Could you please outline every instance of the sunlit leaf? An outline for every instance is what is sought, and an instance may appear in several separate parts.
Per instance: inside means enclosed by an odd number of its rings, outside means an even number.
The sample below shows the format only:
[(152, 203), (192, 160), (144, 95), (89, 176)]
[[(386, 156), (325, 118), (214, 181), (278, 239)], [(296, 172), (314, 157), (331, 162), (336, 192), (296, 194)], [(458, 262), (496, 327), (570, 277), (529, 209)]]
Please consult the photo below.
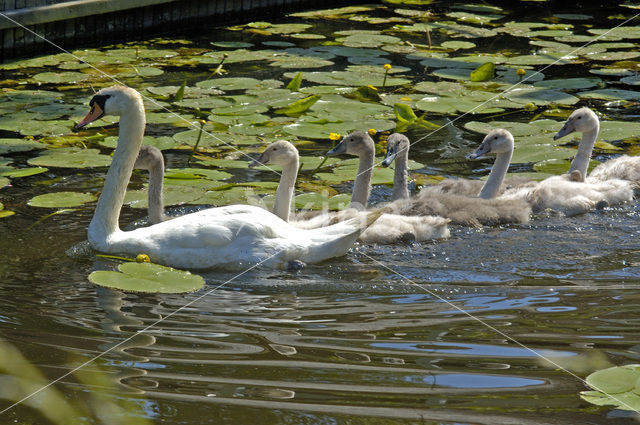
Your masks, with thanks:
[(90, 274), (88, 278), (94, 284), (124, 291), (137, 292), (160, 293), (177, 293), (192, 292), (202, 288), (204, 285), (204, 280), (201, 276), (185, 271), (150, 263), (125, 262), (118, 266), (118, 272), (112, 271), (95, 271)]

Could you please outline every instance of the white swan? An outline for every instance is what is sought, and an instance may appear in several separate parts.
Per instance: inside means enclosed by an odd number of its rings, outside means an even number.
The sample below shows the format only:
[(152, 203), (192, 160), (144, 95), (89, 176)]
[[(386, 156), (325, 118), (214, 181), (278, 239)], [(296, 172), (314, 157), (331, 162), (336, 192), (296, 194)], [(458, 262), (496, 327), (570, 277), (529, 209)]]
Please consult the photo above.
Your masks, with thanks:
[(258, 264), (276, 268), (286, 268), (293, 262), (303, 261), (313, 263), (345, 254), (369, 222), (376, 219), (379, 214), (371, 213), (364, 222), (359, 219), (340, 223), (327, 228), (305, 231), (292, 226), (266, 210), (255, 206), (239, 205), (208, 209), (182, 216), (147, 227), (125, 232), (119, 229), (118, 219), (131, 173), (142, 142), (145, 126), (145, 114), (141, 96), (133, 89), (120, 86), (114, 86), (99, 91), (90, 101), (90, 113), (78, 124), (79, 128), (107, 114), (120, 116), (119, 139), (95, 212), (88, 229), (88, 239), (93, 248), (102, 252), (135, 255), (145, 252), (153, 262), (175, 267), (197, 269), (247, 267)]
[[(407, 137), (401, 134), (395, 133), (389, 136), (387, 143), (387, 155), (382, 165), (388, 165), (395, 159), (396, 163), (394, 183), (394, 202), (388, 206), (393, 210), (403, 214), (420, 215), (424, 214), (435, 215), (448, 218), (455, 224), (478, 227), (482, 225), (492, 225), (510, 223), (527, 223), (531, 214), (531, 207), (526, 201), (518, 199), (484, 199), (494, 197), (501, 186), (513, 151), (513, 142), (500, 143), (487, 140), (470, 156), (475, 157), (491, 152), (497, 154), (496, 162), (486, 183), (478, 180), (450, 179), (436, 185), (424, 187), (417, 195), (410, 197), (406, 188), (407, 160), (410, 143)], [(405, 188), (396, 188), (399, 184)], [(479, 191), (482, 197), (478, 197)]]
[[(623, 180), (614, 179), (603, 182), (585, 182), (579, 181), (579, 171), (573, 170), (571, 174), (551, 177), (539, 182), (531, 182), (505, 191), (497, 200), (524, 200), (531, 204), (534, 211), (551, 210), (563, 213), (567, 215), (574, 215), (584, 213), (600, 205), (615, 205), (631, 200), (633, 195), (633, 185)], [(487, 134), (482, 144), (470, 157), (474, 158), (484, 154), (491, 150), (495, 150), (494, 146), (501, 146), (501, 152), (506, 153), (509, 148), (513, 149), (513, 136), (505, 129), (496, 129)], [(499, 184), (499, 177), (492, 180), (493, 169), (481, 193), (496, 194), (496, 188)], [(502, 167), (506, 173), (504, 162)]]
[[(408, 217), (391, 214), (383, 214), (359, 236), (359, 240), (365, 243), (374, 243), (387, 244), (402, 241), (420, 241), (445, 238), (449, 236), (449, 231), (447, 226), (448, 220), (438, 217)], [(273, 211), (277, 215), (285, 220), (289, 219), (293, 194), (299, 159), (298, 151), (292, 144), (283, 140), (269, 144), (258, 159), (252, 162), (249, 166), (254, 166), (262, 164), (272, 164), (282, 166), (282, 172), (276, 195)], [(361, 216), (364, 212), (354, 208), (351, 208), (336, 212), (326, 212), (310, 219), (306, 218), (306, 214), (296, 216), (291, 222), (294, 226), (307, 229), (322, 227), (343, 220)], [(370, 182), (360, 180), (355, 190), (369, 192)], [(367, 199), (363, 196), (355, 196), (362, 201), (358, 206), (367, 208)], [(364, 141), (362, 150), (372, 152)], [(365, 133), (359, 133), (359, 137), (352, 136), (360, 142)], [(367, 134), (372, 147), (373, 142)]]
[(624, 155), (608, 160), (595, 167), (587, 177), (587, 172), (594, 145), (597, 139), (599, 128), (599, 120), (596, 114), (592, 110), (587, 107), (583, 107), (574, 111), (563, 126), (554, 137), (554, 141), (574, 132), (582, 132), (582, 138), (578, 147), (578, 151), (571, 164), (570, 172), (576, 171), (581, 174), (576, 178), (593, 182), (614, 179), (619, 179), (631, 181), (640, 182), (640, 157)]
[(163, 189), (164, 167), (164, 159), (160, 150), (154, 146), (146, 145), (141, 146), (136, 160), (134, 164), (134, 168), (147, 170), (149, 173), (148, 196), (148, 224), (153, 225), (169, 219), (164, 210)]

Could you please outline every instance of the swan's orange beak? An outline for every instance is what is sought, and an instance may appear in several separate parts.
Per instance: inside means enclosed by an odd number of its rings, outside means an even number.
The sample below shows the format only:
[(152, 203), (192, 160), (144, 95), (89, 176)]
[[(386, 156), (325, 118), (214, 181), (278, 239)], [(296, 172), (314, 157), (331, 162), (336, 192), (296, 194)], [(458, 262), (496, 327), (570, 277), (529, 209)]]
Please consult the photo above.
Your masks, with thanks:
[(88, 114), (84, 118), (84, 119), (79, 122), (76, 127), (81, 128), (90, 123), (100, 118), (104, 115), (104, 112), (97, 102), (94, 102)]

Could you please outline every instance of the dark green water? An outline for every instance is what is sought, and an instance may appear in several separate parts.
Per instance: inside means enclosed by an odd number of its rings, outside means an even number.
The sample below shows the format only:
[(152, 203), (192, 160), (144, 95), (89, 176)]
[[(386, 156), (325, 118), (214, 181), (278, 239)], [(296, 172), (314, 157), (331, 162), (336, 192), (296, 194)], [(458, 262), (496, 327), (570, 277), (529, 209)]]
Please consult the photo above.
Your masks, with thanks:
[[(42, 219), (49, 211), (25, 205), (32, 196), (55, 189), (99, 192), (106, 169), (50, 169), (47, 173), (15, 180), (0, 192), (0, 202), (17, 214), (0, 220), (0, 336), (18, 348), (51, 381), (161, 319), (167, 318), (96, 361), (118, 387), (114, 400), (135, 397), (139, 414), (158, 424), (570, 424), (635, 423), (630, 413), (588, 404), (577, 395), (587, 387), (581, 380), (605, 359), (613, 366), (639, 362), (638, 306), (640, 299), (640, 208), (635, 203), (575, 217), (540, 215), (527, 225), (477, 229), (454, 228), (448, 241), (398, 246), (356, 246), (346, 257), (309, 267), (296, 274), (258, 269), (241, 275), (207, 272), (205, 289), (193, 294), (167, 295), (125, 294), (95, 286), (86, 279), (90, 271), (115, 267), (115, 263), (91, 256), (70, 257), (64, 252), (84, 240), (94, 206)], [(422, 173), (481, 177), (491, 162), (467, 163), (463, 157), (482, 137), (462, 127), (476, 115), (431, 136), (412, 148), (412, 158), (427, 165)], [(26, 403), (1, 414), (0, 423), (39, 424), (48, 422)], [(597, 100), (582, 102), (615, 119), (633, 121), (638, 117), (637, 105), (618, 106)], [(159, 85), (179, 84), (185, 78), (203, 77), (207, 68), (166, 67), (165, 75), (151, 80)], [(509, 12), (501, 21), (541, 18), (560, 12), (577, 12), (543, 4)], [(478, 41), (478, 50), (493, 52), (509, 48), (528, 52), (531, 48), (515, 37), (501, 36)], [(227, 67), (235, 75), (283, 79), (281, 70), (233, 63)], [(68, 400), (77, 401), (96, 390), (67, 377), (55, 386)], [(578, 13), (595, 14), (600, 28), (620, 23), (606, 18), (618, 14), (633, 16), (631, 9), (588, 7)], [(191, 36), (196, 46), (223, 39), (257, 42), (257, 37), (214, 29), (204, 38)], [(340, 20), (311, 22), (319, 33), (355, 28), (368, 29), (371, 24)], [(60, 91), (66, 101), (86, 104), (92, 93), (85, 85)], [(184, 166), (189, 152), (169, 150), (165, 154), (170, 167)], [(548, 74), (589, 76), (584, 64), (574, 64)], [(412, 67), (409, 74), (422, 81), (420, 66), (397, 55), (392, 62)], [(143, 211), (125, 207), (120, 223), (127, 224), (145, 215)], [(17, 166), (24, 166), (35, 152), (8, 154)], [(21, 79), (41, 70), (4, 71), (4, 78)], [(374, 200), (386, 200), (391, 190), (381, 186), (374, 188)], [(153, 126), (154, 135), (173, 135), (175, 127)], [(428, 134), (427, 130), (414, 128), (408, 133), (414, 141)], [(530, 120), (534, 114), (519, 111), (506, 119)], [(308, 146), (310, 152), (321, 154), (327, 145), (319, 142)], [(146, 176), (134, 173), (132, 188), (140, 188)], [(373, 11), (376, 16), (393, 16), (392, 6)], [(549, 358), (567, 370), (546, 363)], [(316, 42), (293, 41), (307, 47)], [(259, 178), (276, 179), (264, 171)], [(433, 9), (445, 13), (446, 4)], [(0, 410), (12, 403), (3, 400)], [(433, 119), (445, 123), (445, 115)], [(83, 423), (100, 423), (88, 418)]]

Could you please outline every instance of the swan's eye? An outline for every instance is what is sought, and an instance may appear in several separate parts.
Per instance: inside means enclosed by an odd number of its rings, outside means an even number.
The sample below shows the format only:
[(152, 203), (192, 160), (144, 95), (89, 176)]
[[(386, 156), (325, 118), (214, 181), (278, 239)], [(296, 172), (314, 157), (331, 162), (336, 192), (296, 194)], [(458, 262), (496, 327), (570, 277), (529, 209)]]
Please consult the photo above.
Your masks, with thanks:
[(583, 117), (579, 116), (578, 115), (577, 119), (581, 119)]
[(492, 139), (497, 140), (498, 138), (498, 136), (494, 136), (494, 138)]
[(274, 146), (273, 151), (277, 151), (277, 147), (276, 149)]

